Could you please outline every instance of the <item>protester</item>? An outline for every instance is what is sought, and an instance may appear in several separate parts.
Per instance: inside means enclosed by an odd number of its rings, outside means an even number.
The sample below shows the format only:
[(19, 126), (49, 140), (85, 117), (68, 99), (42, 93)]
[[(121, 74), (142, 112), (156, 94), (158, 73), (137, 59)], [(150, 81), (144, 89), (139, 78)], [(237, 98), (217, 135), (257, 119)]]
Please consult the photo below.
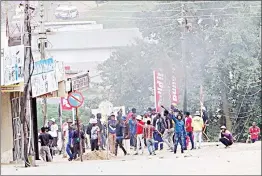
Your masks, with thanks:
[(104, 141), (105, 141), (103, 126), (101, 120), (102, 117), (101, 113), (97, 113), (97, 124), (100, 130), (100, 139), (99, 137), (100, 142), (99, 140), (101, 150), (105, 150), (104, 147)]
[(52, 151), (52, 155), (55, 155), (55, 152), (57, 149), (58, 133), (58, 125), (56, 123), (54, 118), (53, 117), (50, 121), (51, 123), (50, 130), (49, 134), (50, 132), (50, 134), (53, 138), (51, 147), (53, 152)]
[(90, 124), (92, 124), (91, 133), (91, 151), (98, 150), (99, 150), (100, 132), (101, 133), (100, 129), (97, 122), (97, 119), (90, 119)]
[(232, 145), (233, 143), (233, 137), (231, 133), (227, 130), (225, 126), (221, 126), (221, 138), (218, 140), (226, 146), (226, 148)]
[(41, 129), (41, 134), (39, 136), (39, 141), (41, 145), (40, 150), (40, 154), (43, 160), (46, 161), (50, 162), (52, 161), (52, 157), (50, 152), (49, 143), (50, 145), (50, 140), (54, 139), (53, 138), (49, 133), (46, 133), (46, 129), (47, 128), (43, 127)]
[(124, 130), (123, 128), (124, 134), (123, 145), (127, 152), (127, 154), (130, 154), (130, 135), (129, 124), (125, 115), (124, 117), (123, 115), (122, 120), (123, 126)]
[(179, 112), (176, 118), (175, 114), (174, 116), (173, 114), (172, 118), (175, 123), (175, 132), (174, 149), (174, 154), (176, 154), (177, 150), (178, 143), (180, 144), (181, 148), (181, 153), (184, 153), (185, 146), (184, 145), (184, 141), (185, 135), (184, 137), (185, 131), (185, 124), (183, 120), (183, 116), (181, 112)]
[(123, 131), (124, 133), (123, 129), (124, 131), (123, 126), (123, 124), (121, 124), (120, 120), (117, 120), (116, 127), (116, 139), (115, 143), (116, 141), (115, 148), (115, 156), (117, 156), (118, 148), (118, 146), (121, 148), (124, 153), (124, 155), (127, 155), (127, 153), (124, 147), (123, 146), (123, 141), (124, 135)]
[(110, 117), (110, 119), (108, 123), (109, 137), (108, 135), (109, 141), (109, 148), (111, 153), (114, 154), (115, 154), (115, 149), (116, 133), (115, 135), (116, 131), (116, 122), (114, 113), (112, 113)]
[(163, 141), (162, 136), (165, 130), (165, 123), (163, 117), (162, 118), (160, 113), (158, 113), (156, 117), (153, 120), (153, 125), (156, 129), (156, 130), (160, 132), (160, 135), (158, 132), (154, 132), (154, 136), (155, 144), (154, 143), (155, 147), (155, 150), (158, 150), (158, 145), (160, 146), (160, 150), (164, 149), (163, 148)]
[(249, 132), (251, 139), (252, 143), (255, 143), (258, 139), (260, 133), (260, 129), (257, 125), (256, 127), (256, 122), (253, 122), (251, 127), (249, 128)]
[(138, 155), (139, 149), (140, 149), (140, 145), (141, 145), (142, 153), (143, 155), (144, 149), (144, 142), (143, 137), (144, 127), (145, 123), (142, 121), (142, 117), (139, 115), (135, 118), (137, 119), (137, 123), (136, 138), (136, 153), (133, 155)]
[(186, 121), (185, 119), (186, 123), (185, 121), (186, 125), (186, 131), (187, 135), (190, 139), (191, 145), (191, 150), (194, 149), (194, 145), (193, 132), (192, 121), (192, 117), (191, 117), (189, 112), (186, 112)]
[(130, 137), (130, 146), (134, 148), (135, 150), (136, 148), (136, 136), (137, 126), (136, 115), (134, 114), (132, 114), (132, 118), (130, 118), (128, 124), (129, 122)]
[(68, 119), (67, 122), (68, 126), (67, 124), (67, 128), (66, 126), (64, 130), (65, 137), (66, 149), (67, 155), (68, 153), (69, 159), (67, 160), (72, 161), (73, 157), (73, 140), (72, 142), (74, 128), (72, 123), (74, 122), (70, 119)]
[[(79, 157), (80, 155), (80, 147), (84, 148), (83, 147), (82, 142), (80, 145), (80, 136), (83, 141), (85, 138), (84, 133), (80, 128), (79, 130), (77, 129), (76, 128), (73, 132), (72, 141), (73, 139), (73, 159), (76, 159), (78, 154)], [(74, 127), (75, 128), (75, 124)]]
[(154, 145), (155, 141), (154, 142), (153, 135), (154, 131), (156, 131), (155, 127), (151, 125), (151, 121), (149, 120), (148, 120), (144, 130), (144, 136), (146, 140), (147, 147), (150, 155), (156, 155), (155, 153), (155, 149)]
[(163, 135), (163, 139), (164, 141), (167, 145), (172, 152), (173, 150), (173, 138), (172, 140), (174, 132), (174, 131), (172, 119), (170, 116), (168, 111), (166, 110), (164, 110), (165, 124), (165, 131)]
[(196, 111), (196, 112), (192, 120), (193, 133), (194, 137), (194, 145), (196, 146), (194, 146), (196, 150), (197, 144), (197, 139), (198, 141), (198, 146), (199, 150), (201, 148), (202, 136), (202, 131), (204, 124), (204, 123), (199, 111)]

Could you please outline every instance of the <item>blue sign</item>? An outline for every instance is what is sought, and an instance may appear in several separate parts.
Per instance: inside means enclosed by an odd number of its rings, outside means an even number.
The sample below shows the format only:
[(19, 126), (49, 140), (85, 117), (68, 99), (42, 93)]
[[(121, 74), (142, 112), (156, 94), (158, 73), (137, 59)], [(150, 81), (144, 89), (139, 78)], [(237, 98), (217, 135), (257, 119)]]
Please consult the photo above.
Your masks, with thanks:
[(75, 108), (76, 108), (80, 107), (83, 103), (84, 102), (84, 98), (82, 94), (79, 92), (73, 92), (69, 94), (68, 97), (68, 101), (69, 105)]

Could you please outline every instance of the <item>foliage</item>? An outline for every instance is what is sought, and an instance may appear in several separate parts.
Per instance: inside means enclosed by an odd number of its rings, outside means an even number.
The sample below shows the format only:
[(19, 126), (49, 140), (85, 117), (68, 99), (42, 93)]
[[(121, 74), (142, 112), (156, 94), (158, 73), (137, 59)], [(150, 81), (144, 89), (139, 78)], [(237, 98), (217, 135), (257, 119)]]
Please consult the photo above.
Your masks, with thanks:
[[(242, 136), (246, 130), (245, 126), (249, 126), (252, 121), (256, 121), (261, 124), (260, 116), (261, 112), (261, 40), (260, 41), (261, 18), (257, 18), (260, 14), (261, 8), (259, 2), (228, 2), (224, 1), (218, 2), (198, 2), (184, 2), (183, 11), (184, 20), (182, 26), (178, 23), (181, 16), (181, 2), (174, 2), (165, 5), (160, 3), (153, 9), (160, 13), (152, 13), (151, 10), (139, 15), (145, 21), (139, 21), (137, 25), (142, 33), (145, 39), (156, 42), (154, 44), (143, 41), (138, 41), (136, 45), (129, 46), (118, 50), (106, 61), (99, 67), (103, 81), (103, 85), (108, 91), (106, 97), (115, 104), (121, 103), (128, 106), (132, 106), (143, 109), (153, 105), (149, 98), (152, 94), (153, 81), (152, 80), (152, 70), (157, 68), (166, 71), (171, 69), (172, 65), (176, 67), (178, 79), (178, 85), (181, 93), (184, 89), (185, 78), (187, 81), (187, 89), (188, 95), (187, 102), (188, 106), (187, 109), (192, 112), (199, 109), (199, 87), (203, 84), (205, 105), (209, 111), (210, 119), (210, 133), (214, 136), (219, 130), (220, 125), (227, 125), (234, 134)], [(180, 108), (184, 102), (180, 101)]]

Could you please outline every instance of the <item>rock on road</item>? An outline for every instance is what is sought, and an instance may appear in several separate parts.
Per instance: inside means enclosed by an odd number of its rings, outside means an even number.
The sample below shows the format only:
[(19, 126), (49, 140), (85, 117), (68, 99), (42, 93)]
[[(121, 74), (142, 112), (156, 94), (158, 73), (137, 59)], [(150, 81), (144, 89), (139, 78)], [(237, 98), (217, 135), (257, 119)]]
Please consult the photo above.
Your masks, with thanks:
[(13, 166), (1, 166), (1, 175), (8, 175), (10, 174), (15, 175), (67, 175), (71, 174), (78, 175), (132, 175), (130, 174), (136, 175), (140, 174), (149, 175), (206, 175), (261, 175), (261, 142), (257, 142), (253, 144), (234, 144), (231, 148), (226, 149), (221, 145), (218, 146), (215, 144), (204, 145), (201, 149), (191, 151), (187, 151), (182, 155), (179, 150), (176, 155), (166, 150), (158, 152), (156, 156), (148, 156), (147, 154), (136, 156), (121, 156), (109, 161), (109, 160), (84, 161), (84, 162), (77, 161), (69, 162), (64, 160), (51, 163), (43, 163), (39, 164), (39, 167), (31, 168), (19, 168), (17, 169)]

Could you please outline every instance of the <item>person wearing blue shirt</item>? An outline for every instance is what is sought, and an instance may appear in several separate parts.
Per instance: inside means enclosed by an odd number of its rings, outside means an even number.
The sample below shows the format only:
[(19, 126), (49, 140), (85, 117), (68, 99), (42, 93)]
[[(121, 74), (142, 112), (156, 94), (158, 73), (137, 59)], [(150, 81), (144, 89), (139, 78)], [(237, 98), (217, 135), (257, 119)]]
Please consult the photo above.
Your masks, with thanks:
[(72, 161), (73, 159), (73, 150), (72, 152), (73, 148), (72, 150), (73, 146), (73, 143), (72, 139), (73, 141), (74, 126), (73, 124), (70, 124), (68, 131), (68, 142), (66, 146), (66, 151), (69, 157), (69, 159), (67, 160)]
[(128, 122), (130, 134), (130, 146), (134, 147), (135, 149), (136, 147), (136, 136), (137, 126), (136, 115), (134, 114), (133, 113), (132, 118), (130, 118)]
[(176, 154), (178, 143), (180, 144), (181, 148), (181, 153), (184, 153), (184, 147), (185, 149), (184, 142), (184, 138), (185, 138), (184, 134), (186, 133), (185, 130), (185, 124), (183, 120), (183, 116), (181, 112), (179, 112), (177, 116), (177, 118), (175, 115), (171, 115), (171, 117), (175, 123), (175, 132), (174, 149), (174, 153)]

